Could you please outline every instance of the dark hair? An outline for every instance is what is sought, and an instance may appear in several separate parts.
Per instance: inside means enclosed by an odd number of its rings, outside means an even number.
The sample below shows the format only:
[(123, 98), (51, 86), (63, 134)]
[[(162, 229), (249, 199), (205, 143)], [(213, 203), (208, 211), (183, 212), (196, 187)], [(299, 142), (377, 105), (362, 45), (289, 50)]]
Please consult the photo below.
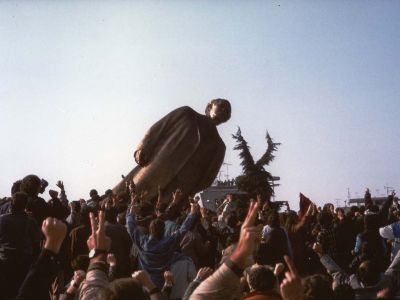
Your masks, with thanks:
[(81, 210), (81, 204), (79, 200), (75, 200), (71, 202), (71, 206), (73, 207), (76, 212), (80, 212)]
[(149, 202), (148, 201), (144, 201), (139, 204), (137, 210), (137, 217), (141, 218), (145, 218), (147, 216), (152, 215), (154, 210), (154, 206)]
[(279, 214), (274, 210), (273, 210), (268, 214), (267, 219), (267, 223), (271, 228), (275, 228), (275, 229), (280, 227), (280, 221)]
[(20, 191), (25, 192), (28, 196), (32, 197), (36, 197), (37, 196), (39, 192), (39, 188), (41, 187), (41, 181), (39, 177), (35, 175), (26, 175), (22, 180), (20, 186)]
[[(157, 209), (160, 213), (164, 213), (168, 207), (169, 205), (168, 203), (164, 202), (162, 202), (157, 208)], [(178, 213), (179, 215), (179, 210)]]
[(378, 232), (380, 224), (380, 219), (379, 215), (373, 214), (368, 214), (364, 216), (364, 232)]
[(331, 213), (326, 211), (322, 211), (322, 212), (318, 214), (317, 219), (318, 223), (322, 226), (320, 227), (326, 228), (330, 227), (332, 223), (333, 219), (333, 217)]
[(210, 103), (209, 102), (205, 110), (205, 114), (208, 116), (210, 111), (213, 104), (220, 105), (221, 105), (223, 113), (219, 118), (220, 123), (223, 123), (229, 120), (231, 116), (231, 106), (229, 101), (225, 99), (219, 98), (215, 99), (212, 99)]
[(163, 223), (165, 222), (158, 218), (153, 220), (152, 220), (149, 227), (149, 234), (153, 236), (158, 239), (162, 239), (162, 238), (164, 235), (165, 224)]
[(368, 260), (361, 263), (357, 270), (357, 274), (359, 279), (366, 287), (370, 287), (376, 285), (380, 279), (380, 270), (379, 266), (376, 262), (371, 260)]
[(226, 222), (229, 227), (234, 228), (236, 227), (238, 223), (238, 219), (236, 215), (234, 214), (229, 214), (226, 218)]
[(21, 212), (25, 210), (26, 205), (28, 201), (28, 196), (26, 193), (22, 192), (18, 192), (14, 193), (11, 199), (11, 208), (13, 212)]
[(142, 286), (136, 281), (126, 278), (118, 279), (111, 282), (108, 287), (100, 290), (99, 295), (99, 300), (129, 300), (133, 299), (138, 300), (148, 300), (147, 296), (144, 292)]
[(298, 216), (296, 212), (294, 211), (289, 211), (287, 215), (286, 221), (285, 223), (285, 227), (288, 232), (291, 232), (293, 227), (297, 222), (298, 220)]
[(54, 190), (49, 190), (49, 194), (52, 199), (54, 198), (58, 198), (58, 192)]
[(15, 193), (19, 191), (20, 191), (20, 187), (22, 180), (16, 180), (18, 181), (14, 182), (11, 188), (11, 196)]
[(90, 197), (92, 197), (98, 196), (98, 194), (97, 190), (93, 189), (92, 190), (91, 189), (89, 193)]
[(315, 274), (305, 278), (303, 281), (304, 293), (304, 300), (318, 300), (322, 299), (327, 300), (333, 300), (333, 291), (331, 287), (331, 283), (329, 279), (325, 276), (320, 274)]
[(336, 211), (337, 213), (341, 212), (343, 215), (345, 212), (343, 208), (336, 208)]
[(264, 266), (257, 266), (259, 267), (252, 268), (249, 275), (248, 280), (249, 285), (252, 290), (256, 292), (265, 292), (274, 289), (276, 284), (277, 280), (273, 272), (268, 268)]
[(93, 212), (93, 214), (96, 210), (88, 206), (83, 206), (80, 211), (80, 215), (82, 224), (86, 226), (90, 226), (90, 212)]
[(105, 210), (105, 221), (107, 221), (111, 223), (115, 223), (117, 220), (118, 211), (117, 210), (115, 207), (107, 207)]
[(348, 284), (339, 284), (334, 290), (334, 300), (355, 300), (355, 292), (352, 287)]
[(124, 203), (128, 203), (130, 199), (129, 200), (129, 196), (127, 192), (123, 191), (121, 192), (119, 192), (116, 196), (119, 201)]
[(44, 193), (45, 190), (48, 185), (48, 182), (44, 179), (42, 177), (41, 182), (41, 184), (39, 193), (41, 194)]

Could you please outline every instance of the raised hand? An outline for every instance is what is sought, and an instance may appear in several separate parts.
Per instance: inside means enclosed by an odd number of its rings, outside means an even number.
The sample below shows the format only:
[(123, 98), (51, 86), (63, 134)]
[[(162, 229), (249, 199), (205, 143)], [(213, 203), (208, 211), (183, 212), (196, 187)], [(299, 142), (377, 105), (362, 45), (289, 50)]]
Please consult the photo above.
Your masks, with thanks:
[(174, 277), (172, 272), (170, 271), (165, 271), (163, 275), (164, 275), (164, 279), (167, 285), (172, 286), (174, 283)]
[(97, 221), (94, 214), (90, 212), (90, 217), (92, 233), (88, 240), (87, 241), (87, 245), (90, 250), (92, 249), (96, 249), (103, 250), (108, 252), (110, 248), (111, 244), (111, 240), (110, 238), (106, 236), (104, 223), (105, 221), (105, 212), (103, 211), (99, 211), (98, 219), (98, 223)]
[(44, 248), (58, 254), (59, 251), (62, 243), (66, 235), (67, 230), (67, 226), (61, 221), (55, 218), (49, 217), (43, 221), (42, 226), (42, 231), (46, 239), (45, 243)]
[(177, 190), (176, 188), (176, 191), (172, 193), (172, 203), (176, 204), (180, 202), (182, 199), (182, 195), (183, 195), (182, 191), (178, 188)]
[(315, 253), (319, 255), (317, 256), (321, 256), (319, 257), (323, 256), (324, 252), (323, 254), (323, 249), (321, 244), (317, 242), (315, 243), (314, 243), (312, 248)]
[(137, 271), (132, 274), (132, 278), (141, 284), (149, 291), (156, 287), (152, 281), (149, 275), (146, 271), (142, 270), (141, 271)]
[(282, 263), (278, 263), (275, 265), (274, 272), (275, 276), (278, 276), (285, 268), (284, 264)]
[(282, 282), (280, 286), (281, 294), (284, 300), (304, 300), (304, 291), (303, 287), (301, 283), (301, 279), (298, 273), (293, 261), (289, 257), (285, 255), (284, 258), (289, 270), (290, 271), (285, 273), (285, 277)]
[(193, 214), (197, 214), (199, 212), (200, 208), (199, 204), (195, 203), (191, 203), (190, 206), (191, 204), (191, 209), (190, 213)]
[(59, 189), (60, 188), (61, 191), (64, 191), (64, 186), (63, 181), (59, 181), (61, 180), (57, 181), (56, 185)]
[(243, 223), (241, 228), (239, 241), (237, 246), (230, 259), (240, 267), (245, 269), (247, 262), (247, 258), (252, 255), (261, 240), (262, 225), (254, 226), (256, 220), (258, 216), (259, 209), (260, 203), (253, 200), (250, 203), (249, 211)]

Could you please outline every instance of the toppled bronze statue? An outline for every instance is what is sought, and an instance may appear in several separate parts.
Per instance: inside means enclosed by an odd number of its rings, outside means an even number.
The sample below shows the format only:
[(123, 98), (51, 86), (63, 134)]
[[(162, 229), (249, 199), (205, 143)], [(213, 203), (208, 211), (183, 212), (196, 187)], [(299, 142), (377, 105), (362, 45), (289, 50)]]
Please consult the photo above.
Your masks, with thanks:
[(126, 182), (133, 181), (137, 192), (146, 192), (145, 199), (154, 202), (158, 194), (158, 186), (162, 191), (163, 197), (162, 201), (169, 202), (172, 193), (178, 188), (182, 191), (182, 197), (186, 198), (210, 186), (214, 180), (223, 162), (226, 148), (217, 130), (216, 126), (229, 120), (231, 113), (231, 106), (228, 100), (222, 99), (214, 99), (206, 106), (205, 115), (198, 113), (188, 106), (181, 107), (169, 113), (152, 126), (139, 144), (134, 154), (135, 161), (138, 165), (113, 189), (114, 194), (125, 189)]

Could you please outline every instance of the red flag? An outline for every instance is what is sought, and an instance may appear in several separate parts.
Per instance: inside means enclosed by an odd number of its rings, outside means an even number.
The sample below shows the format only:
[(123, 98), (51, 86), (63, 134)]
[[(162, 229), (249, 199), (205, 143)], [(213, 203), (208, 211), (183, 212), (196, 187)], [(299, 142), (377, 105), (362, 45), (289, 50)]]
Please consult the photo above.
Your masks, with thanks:
[(304, 216), (307, 211), (309, 207), (312, 203), (310, 199), (305, 196), (301, 193), (300, 192), (299, 198), (300, 196), (299, 204), (300, 210), (299, 217), (300, 219)]

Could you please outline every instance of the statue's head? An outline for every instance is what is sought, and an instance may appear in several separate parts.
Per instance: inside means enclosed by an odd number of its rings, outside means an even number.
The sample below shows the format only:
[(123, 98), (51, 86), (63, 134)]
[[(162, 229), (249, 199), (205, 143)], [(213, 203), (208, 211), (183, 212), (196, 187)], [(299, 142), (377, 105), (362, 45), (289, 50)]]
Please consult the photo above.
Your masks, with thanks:
[(218, 125), (225, 122), (229, 120), (231, 116), (231, 106), (229, 101), (225, 99), (221, 99), (219, 98), (213, 100), (209, 103), (208, 104), (205, 111), (205, 114), (212, 119), (215, 124)]

